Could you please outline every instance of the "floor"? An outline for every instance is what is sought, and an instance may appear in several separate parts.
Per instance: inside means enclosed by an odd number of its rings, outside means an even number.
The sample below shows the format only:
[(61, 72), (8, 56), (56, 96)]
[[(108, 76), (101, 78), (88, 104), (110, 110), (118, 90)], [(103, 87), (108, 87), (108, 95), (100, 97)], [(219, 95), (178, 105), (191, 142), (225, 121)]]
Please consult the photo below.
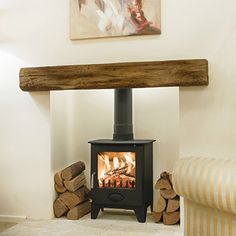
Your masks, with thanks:
[(7, 229), (12, 227), (16, 225), (18, 223), (10, 223), (0, 222), (0, 233), (6, 230)]
[(30, 220), (20, 223), (0, 233), (0, 236), (75, 236), (79, 235), (86, 236), (163, 236), (183, 236), (182, 232), (179, 225), (171, 226), (166, 226), (162, 224), (155, 224), (152, 219), (150, 215), (148, 215), (147, 222), (142, 224), (137, 222), (133, 212), (125, 211), (119, 212), (111, 210), (104, 210), (106, 211), (100, 214), (98, 219), (94, 220), (91, 220), (89, 215), (88, 215), (77, 221), (70, 221), (63, 218), (59, 219), (47, 220), (36, 221)]

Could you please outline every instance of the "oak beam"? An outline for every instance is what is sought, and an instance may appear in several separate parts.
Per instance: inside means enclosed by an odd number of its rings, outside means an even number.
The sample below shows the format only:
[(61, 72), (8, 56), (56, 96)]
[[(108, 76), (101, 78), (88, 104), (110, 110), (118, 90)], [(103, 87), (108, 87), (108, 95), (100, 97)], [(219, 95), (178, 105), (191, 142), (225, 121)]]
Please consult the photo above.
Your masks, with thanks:
[(20, 88), (24, 91), (40, 91), (61, 90), (84, 89), (100, 89), (123, 88), (134, 88), (157, 87), (182, 86), (199, 86), (208, 85), (208, 61), (204, 59), (195, 59), (191, 60), (160, 61), (144, 62), (136, 62), (122, 63), (102, 64), (80, 65), (56, 66), (22, 68), (20, 71)]

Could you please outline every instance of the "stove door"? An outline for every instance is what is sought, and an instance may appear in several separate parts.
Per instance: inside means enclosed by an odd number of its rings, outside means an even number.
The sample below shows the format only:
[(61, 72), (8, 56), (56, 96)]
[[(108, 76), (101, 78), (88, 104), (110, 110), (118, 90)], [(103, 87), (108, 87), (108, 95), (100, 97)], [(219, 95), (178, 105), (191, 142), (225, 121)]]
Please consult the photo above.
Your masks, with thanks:
[(97, 204), (120, 205), (124, 206), (127, 205), (131, 206), (140, 205), (142, 202), (143, 176), (143, 145), (98, 145), (92, 144), (91, 155), (91, 180), (92, 186), (91, 192), (93, 201)]

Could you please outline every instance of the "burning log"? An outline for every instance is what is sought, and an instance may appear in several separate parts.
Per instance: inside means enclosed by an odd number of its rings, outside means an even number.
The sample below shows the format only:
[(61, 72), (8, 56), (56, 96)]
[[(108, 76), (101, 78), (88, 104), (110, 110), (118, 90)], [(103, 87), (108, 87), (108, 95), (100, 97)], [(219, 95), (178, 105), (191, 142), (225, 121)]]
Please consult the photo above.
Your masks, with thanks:
[(127, 180), (132, 182), (133, 180), (135, 183), (135, 177), (132, 177), (128, 175), (121, 175), (120, 178), (121, 176), (122, 180)]
[(112, 178), (108, 180), (102, 180), (99, 185), (101, 187), (108, 187), (121, 188), (125, 187), (123, 188), (135, 188), (136, 183), (135, 182), (135, 181), (131, 179), (126, 177), (127, 178), (120, 178), (114, 179)]
[(167, 225), (175, 224), (179, 222), (180, 218), (180, 210), (179, 212), (180, 205), (180, 201), (179, 197), (175, 192), (172, 185), (172, 177), (169, 173), (165, 172), (163, 172), (160, 176), (160, 177), (157, 181), (155, 187), (159, 192), (159, 196), (155, 212), (152, 213), (154, 220), (157, 223), (161, 221), (163, 218), (163, 223)]
[(110, 176), (118, 174), (122, 174), (126, 173), (126, 168), (127, 170), (128, 166), (127, 164), (126, 166), (112, 170), (107, 171), (104, 175), (109, 177)]
[[(134, 153), (126, 152), (100, 152), (98, 155), (98, 175), (99, 187), (106, 187), (123, 188), (127, 187), (128, 188), (135, 188), (136, 177), (135, 160), (135, 155)], [(126, 181), (128, 181), (127, 183), (126, 185)]]

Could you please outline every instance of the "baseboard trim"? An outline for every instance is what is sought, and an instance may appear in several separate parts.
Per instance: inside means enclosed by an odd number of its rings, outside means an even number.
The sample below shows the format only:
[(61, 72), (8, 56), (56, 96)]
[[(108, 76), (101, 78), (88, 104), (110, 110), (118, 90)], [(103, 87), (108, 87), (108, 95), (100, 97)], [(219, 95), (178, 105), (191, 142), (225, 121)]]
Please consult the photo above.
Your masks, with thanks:
[(20, 216), (4, 215), (0, 215), (0, 222), (4, 222), (5, 224), (5, 222), (12, 223), (18, 223), (22, 222), (26, 220), (26, 216)]

